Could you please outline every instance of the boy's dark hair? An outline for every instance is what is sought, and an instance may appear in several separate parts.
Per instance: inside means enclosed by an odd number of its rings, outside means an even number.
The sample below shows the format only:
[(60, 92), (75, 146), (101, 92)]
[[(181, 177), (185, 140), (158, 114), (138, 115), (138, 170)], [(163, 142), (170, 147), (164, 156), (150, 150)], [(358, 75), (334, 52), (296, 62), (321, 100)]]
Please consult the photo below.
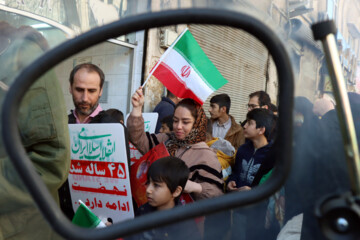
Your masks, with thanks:
[(86, 69), (88, 73), (89, 72), (94, 72), (98, 73), (99, 76), (101, 81), (100, 82), (100, 90), (101, 88), (102, 90), (105, 79), (105, 76), (102, 70), (97, 66), (91, 63), (82, 63), (84, 64), (80, 64), (74, 67), (70, 74), (69, 80), (70, 84), (70, 86), (72, 86), (74, 81), (74, 77), (77, 71), (78, 71), (81, 69)]
[(272, 103), (270, 105), (269, 111), (270, 109), (273, 113), (278, 112), (278, 109), (276, 105)]
[[(147, 175), (147, 180), (149, 181), (151, 179), (156, 182), (165, 182), (171, 193), (174, 193), (177, 187), (181, 186), (184, 191), (184, 189), (189, 176), (189, 170), (184, 161), (176, 157), (172, 156), (161, 158), (152, 163), (149, 168)], [(177, 197), (175, 203), (178, 199)]]
[(170, 115), (165, 117), (161, 120), (161, 124), (166, 124), (171, 131), (173, 130), (173, 115)]
[(226, 94), (219, 94), (214, 96), (210, 99), (210, 103), (214, 103), (219, 105), (219, 109), (220, 108), (224, 106), (226, 107), (226, 113), (229, 114), (230, 107), (231, 105), (231, 101), (230, 97)]
[(105, 112), (115, 119), (120, 122), (121, 121), (125, 122), (124, 121), (124, 117), (123, 113), (120, 110), (112, 108), (105, 111)]
[(269, 95), (264, 91), (258, 91), (254, 92), (249, 95), (249, 99), (254, 97), (257, 96), (258, 98), (258, 100), (260, 107), (264, 106), (268, 106), (269, 110), (270, 109), (271, 101)]
[(265, 127), (265, 131), (264, 135), (269, 141), (269, 138), (275, 126), (275, 119), (273, 114), (270, 110), (262, 108), (257, 108), (252, 110), (247, 113), (247, 121), (254, 120), (256, 123), (256, 128), (258, 128)]

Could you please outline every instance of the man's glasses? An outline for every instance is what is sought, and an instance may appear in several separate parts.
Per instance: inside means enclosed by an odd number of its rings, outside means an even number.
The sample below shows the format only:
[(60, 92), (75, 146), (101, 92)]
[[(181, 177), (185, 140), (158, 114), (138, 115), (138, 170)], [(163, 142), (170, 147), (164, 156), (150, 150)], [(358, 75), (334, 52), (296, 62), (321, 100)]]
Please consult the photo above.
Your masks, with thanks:
[(253, 109), (259, 107), (260, 107), (260, 105), (252, 104), (246, 104), (245, 107), (247, 107), (249, 109)]

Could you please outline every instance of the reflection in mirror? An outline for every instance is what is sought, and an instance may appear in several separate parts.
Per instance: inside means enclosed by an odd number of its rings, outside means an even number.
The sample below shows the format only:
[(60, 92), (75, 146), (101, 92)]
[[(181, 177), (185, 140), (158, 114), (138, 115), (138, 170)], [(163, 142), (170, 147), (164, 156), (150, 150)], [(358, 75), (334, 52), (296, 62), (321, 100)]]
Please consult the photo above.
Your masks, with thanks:
[[(125, 124), (129, 133), (131, 162), (125, 178), (120, 180), (115, 173), (119, 166), (116, 162), (128, 163), (123, 159), (113, 159), (111, 155), (103, 157), (96, 152), (108, 151), (106, 143), (95, 140), (81, 140), (82, 128), (86, 129), (87, 138), (109, 134), (117, 135), (112, 127), (104, 132), (96, 132), (90, 127), (82, 127), (77, 132), (70, 127), (71, 162), (68, 180), (59, 191), (61, 209), (71, 220), (80, 207), (79, 199), (101, 220), (111, 219), (115, 223), (162, 209), (164, 201), (173, 207), (223, 195), (232, 191), (250, 190), (265, 181), (275, 164), (275, 156), (269, 154), (274, 140), (275, 118), (272, 113), (271, 104), (277, 105), (277, 78), (275, 66), (267, 50), (262, 43), (242, 30), (221, 26), (192, 24), (188, 26), (180, 25), (148, 30), (134, 33), (139, 44), (131, 45), (113, 40), (96, 45), (65, 60), (55, 68), (55, 72), (62, 86), (70, 123), (111, 123), (115, 120), (101, 111), (111, 108), (120, 110), (126, 118)], [(192, 100), (182, 100), (185, 96), (175, 90), (171, 92), (159, 73), (155, 72), (145, 86), (144, 91), (137, 88), (144, 81), (166, 50), (177, 49), (170, 46), (183, 31), (186, 26), (189, 30), (194, 44), (198, 44), (209, 60), (208, 65), (196, 66), (197, 59), (190, 52), (188, 57), (192, 59), (189, 79), (182, 75), (183, 80), (189, 81), (193, 74), (204, 69), (209, 72), (212, 67), (228, 82), (204, 98), (203, 106)], [(233, 218), (230, 211), (210, 216), (206, 216), (190, 221), (193, 231), (183, 232), (181, 228), (190, 225), (186, 221), (182, 227), (177, 224), (173, 226), (170, 235), (190, 234), (195, 232), (207, 239), (219, 239), (224, 235), (237, 234), (231, 224)], [(146, 175), (151, 162), (169, 155), (177, 157), (184, 161), (190, 171), (186, 186), (175, 182), (178, 171), (167, 177), (161, 175), (153, 179), (147, 179)], [(254, 208), (253, 217), (258, 216), (261, 221), (265, 219), (267, 206), (264, 202), (261, 208)], [(173, 196), (177, 190), (178, 185), (184, 192), (177, 202)], [(159, 133), (160, 127), (168, 124), (169, 133)], [(123, 148), (122, 143), (114, 141), (117, 150)], [(126, 192), (127, 196), (117, 195), (114, 190)], [(156, 193), (162, 186), (164, 191), (160, 198)], [(164, 234), (163, 229), (157, 229), (154, 234)], [(152, 135), (148, 137), (143, 129), (149, 130)], [(166, 116), (170, 119), (168, 123), (163, 122)], [(142, 81), (141, 74), (142, 68), (145, 76)], [(169, 52), (169, 59), (175, 55)], [(163, 61), (171, 65), (168, 59)], [(158, 174), (167, 172), (158, 170)], [(193, 49), (197, 46), (186, 46)], [(255, 148), (258, 152), (253, 156)], [(217, 222), (217, 230), (213, 231)], [(208, 76), (206, 72), (199, 73)], [(87, 147), (90, 142), (91, 150)]]
[[(215, 68), (228, 83), (206, 97), (202, 106), (194, 100), (182, 100), (170, 93), (154, 75), (149, 79), (144, 92), (136, 90), (141, 81), (141, 69), (148, 74), (178, 35), (184, 30), (184, 26), (173, 26), (134, 33), (139, 44), (133, 45), (114, 40), (102, 43), (77, 54), (64, 61), (46, 74), (33, 85), (23, 100), (19, 118), (19, 126), (23, 141), (34, 165), (55, 199), (59, 198), (62, 210), (71, 221), (80, 206), (94, 213), (101, 221), (117, 223), (143, 214), (162, 209), (163, 201), (172, 202), (171, 207), (220, 196), (231, 190), (249, 190), (259, 184), (262, 177), (272, 169), (274, 161), (264, 169), (260, 167), (275, 137), (271, 133), (275, 125), (274, 118), (270, 110), (271, 98), (276, 105), (277, 79), (274, 63), (265, 47), (256, 39), (243, 31), (227, 27), (208, 25), (188, 25), (189, 31)], [(188, 181), (181, 184), (175, 182), (172, 187), (163, 175), (155, 179), (147, 179), (148, 161), (170, 155), (180, 158), (189, 168)], [(233, 221), (231, 211), (200, 217), (192, 225), (185, 221), (184, 226), (193, 226), (193, 238), (203, 236), (207, 239), (235, 233), (230, 223)], [(103, 111), (110, 108), (116, 109), (129, 116), (126, 124), (131, 144), (131, 163), (125, 155), (118, 157), (117, 152), (126, 153), (126, 144), (123, 131), (112, 126), (104, 128), (80, 125), (77, 129), (70, 126), (70, 143), (67, 123), (118, 123), (119, 121)], [(158, 133), (157, 123), (163, 120), (162, 103), (169, 104), (170, 110), (165, 109), (165, 114), (172, 115), (172, 132), (168, 134), (158, 134), (148, 138), (142, 130), (147, 124), (152, 132)], [(48, 41), (35, 30), (31, 30), (32, 36), (39, 36), (28, 43), (25, 36), (19, 47), (29, 44), (36, 50), (22, 53), (35, 58), (47, 49), (41, 45)], [(266, 208), (261, 208), (259, 217), (265, 219)], [(161, 184), (165, 192), (158, 196), (156, 192)], [(152, 117), (151, 111), (159, 111), (159, 119)], [(213, 225), (220, 218), (221, 223), (215, 232)], [(177, 202), (174, 196), (183, 191), (183, 195)], [(252, 152), (258, 148), (259, 157), (252, 156)], [(236, 179), (236, 186), (228, 187), (229, 183)], [(151, 195), (149, 189), (152, 185), (155, 190)], [(170, 234), (179, 235), (179, 229)], [(81, 220), (75, 224), (83, 226)], [(190, 64), (194, 70), (198, 67)], [(175, 177), (176, 172), (168, 177)], [(245, 144), (245, 137), (249, 139)]]
[[(164, 190), (168, 201), (172, 202), (181, 186), (187, 193), (175, 203), (179, 205), (227, 194), (228, 190), (248, 190), (266, 182), (274, 165), (276, 152), (284, 150), (279, 146), (268, 148), (276, 138), (273, 116), (263, 109), (269, 109), (275, 114), (278, 94), (277, 72), (272, 59), (265, 47), (256, 39), (243, 31), (221, 26), (189, 24), (140, 31), (96, 45), (65, 60), (38, 80), (24, 97), (18, 123), (24, 144), (35, 167), (56, 200), (58, 187), (63, 186), (59, 194), (61, 208), (70, 219), (80, 205), (79, 199), (72, 198), (70, 186), (77, 192), (88, 192), (82, 200), (85, 206), (103, 221), (116, 223), (159, 210), (157, 197), (145, 194), (153, 187)], [(286, 236), (288, 229), (295, 229), (294, 235), (302, 239), (322, 239), (313, 213), (317, 199), (336, 191), (343, 192), (349, 190), (349, 181), (331, 86), (320, 45), (312, 40), (309, 23), (320, 20), (325, 13), (332, 18), (338, 18), (339, 32), (336, 36), (349, 91), (358, 91), (358, 74), (359, 28), (354, 19), (342, 20), (339, 3), (328, 1), (326, 7), (314, 2), (312, 7), (305, 4), (301, 9), (281, 3), (270, 2), (257, 7), (287, 34), (286, 42), (291, 52), (296, 81), (294, 114), (293, 167), (285, 186), (267, 199), (244, 208), (233, 209), (137, 234), (134, 238), (162, 236), (182, 236), (197, 240), (198, 234), (205, 239), (274, 239)], [(135, 93), (163, 54), (186, 26), (196, 41), (227, 83), (208, 96), (201, 108), (194, 102), (182, 102), (174, 109), (180, 98), (172, 95), (154, 74), (141, 92)], [(15, 76), (46, 49), (37, 40), (45, 41), (52, 47), (66, 40), (64, 33), (40, 22), (0, 11), (0, 18), (17, 28), (23, 25), (32, 25), (44, 36), (29, 39), (23, 34), (14, 41), (6, 35), (19, 30), (3, 26), (0, 41), (1, 102)], [(0, 144), (1, 162), (1, 222), (8, 216), (23, 230), (18, 234), (39, 234), (40, 238), (51, 238), (52, 232), (36, 209)], [(96, 119), (95, 115), (106, 116), (106, 122), (117, 122), (129, 115), (127, 123), (129, 134), (131, 163), (126, 157), (114, 158), (116, 150), (125, 154), (127, 141), (107, 137), (95, 139), (93, 137), (114, 134), (114, 126), (109, 133), (100, 134), (100, 129), (75, 132), (69, 140), (66, 114), (70, 114), (73, 122)], [(175, 184), (175, 189), (164, 179), (147, 179), (145, 174), (149, 168), (148, 159), (156, 160), (150, 149), (166, 156), (172, 154), (183, 160), (190, 169), (189, 182), (185, 186)], [(79, 14), (84, 1), (78, 4), (66, 1), (66, 23), (79, 33), (101, 24), (101, 14), (85, 13), (87, 21), (79, 22)], [(105, 75), (104, 84), (100, 86), (101, 74), (87, 69), (74, 73), (74, 83), (70, 84), (70, 72), (78, 64), (95, 64)], [(357, 130), (359, 129), (359, 95), (351, 92), (350, 97)], [(122, 5), (119, 16), (124, 16), (127, 9), (133, 14), (139, 6), (124, 4), (128, 1), (106, 1), (110, 5)], [(146, 137), (142, 129), (157, 133), (166, 127), (174, 133)], [(111, 108), (120, 111), (116, 119), (99, 111), (98, 106), (105, 110)], [(95, 81), (95, 86), (89, 88), (89, 84), (74, 86), (82, 81), (81, 76)], [(168, 121), (161, 110), (167, 104), (172, 109)], [(0, 224), (1, 233), (6, 237), (15, 233)], [(67, 177), (74, 179), (72, 183), (64, 182)], [(123, 136), (123, 128), (119, 127), (118, 135)], [(154, 117), (153, 112), (158, 111), (159, 120)], [(123, 200), (125, 194), (134, 200)], [(78, 150), (76, 157), (68, 155)], [(101, 198), (111, 194), (113, 199)], [(163, 8), (171, 6), (163, 3)], [(235, 186), (231, 183), (235, 176)]]

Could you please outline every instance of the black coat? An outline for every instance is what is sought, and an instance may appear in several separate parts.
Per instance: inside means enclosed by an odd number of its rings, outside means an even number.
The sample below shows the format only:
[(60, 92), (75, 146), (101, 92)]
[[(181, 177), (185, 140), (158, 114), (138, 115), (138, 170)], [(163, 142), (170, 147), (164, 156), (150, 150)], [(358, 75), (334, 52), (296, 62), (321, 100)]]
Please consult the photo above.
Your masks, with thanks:
[(163, 118), (174, 114), (175, 106), (176, 106), (174, 102), (170, 99), (166, 97), (162, 97), (162, 99), (159, 103), (154, 109), (153, 112), (157, 112), (158, 114), (158, 119), (155, 131), (155, 133), (159, 133), (159, 131), (161, 127), (161, 121)]

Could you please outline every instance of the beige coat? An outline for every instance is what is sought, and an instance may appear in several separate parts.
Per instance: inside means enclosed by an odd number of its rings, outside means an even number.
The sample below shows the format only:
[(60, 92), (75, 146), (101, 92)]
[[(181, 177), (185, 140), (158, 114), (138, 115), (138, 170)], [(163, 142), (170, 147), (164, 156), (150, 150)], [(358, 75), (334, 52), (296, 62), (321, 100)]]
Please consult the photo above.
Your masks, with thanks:
[(224, 139), (228, 141), (234, 146), (235, 150), (237, 150), (241, 145), (245, 143), (245, 137), (243, 132), (243, 128), (239, 125), (231, 115), (229, 115), (229, 116), (231, 120), (231, 126), (224, 138)]
[[(190, 174), (189, 179), (202, 185), (202, 192), (194, 195), (195, 200), (198, 200), (223, 195), (222, 187), (223, 183), (221, 171), (222, 172), (221, 166), (214, 151), (208, 147), (205, 142), (201, 142), (192, 145), (188, 148), (181, 148), (176, 151), (175, 156), (182, 159), (190, 169)], [(149, 151), (149, 142), (144, 130), (144, 119), (141, 117), (134, 117), (130, 115), (127, 121), (127, 125), (129, 134), (129, 139), (138, 149), (143, 154)], [(166, 142), (169, 138), (165, 133), (155, 134), (159, 142)]]

